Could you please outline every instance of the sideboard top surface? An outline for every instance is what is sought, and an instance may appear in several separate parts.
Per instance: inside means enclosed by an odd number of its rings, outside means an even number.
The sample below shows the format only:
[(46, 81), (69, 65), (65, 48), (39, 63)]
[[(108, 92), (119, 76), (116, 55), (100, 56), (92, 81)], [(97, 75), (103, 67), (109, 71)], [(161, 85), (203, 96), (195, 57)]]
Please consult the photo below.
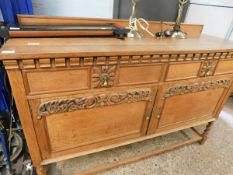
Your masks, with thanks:
[(211, 51), (217, 52), (224, 51), (233, 51), (233, 42), (205, 35), (201, 35), (199, 38), (177, 39), (169, 39), (165, 38), (161, 39), (147, 38), (139, 39), (127, 38), (124, 40), (113, 38), (13, 38), (7, 41), (3, 47), (0, 52), (0, 60), (20, 59), (35, 58), (62, 57), (94, 56), (107, 56), (122, 55), (129, 54), (127, 55), (140, 54), (165, 54), (180, 53), (212, 52)]

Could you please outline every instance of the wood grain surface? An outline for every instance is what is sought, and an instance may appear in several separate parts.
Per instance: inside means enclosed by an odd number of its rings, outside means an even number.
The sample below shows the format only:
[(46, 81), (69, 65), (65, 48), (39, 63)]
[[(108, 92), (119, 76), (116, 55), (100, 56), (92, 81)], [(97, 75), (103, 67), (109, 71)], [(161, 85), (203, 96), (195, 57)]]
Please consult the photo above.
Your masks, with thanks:
[(144, 54), (153, 54), (157, 53), (160, 54), (165, 53), (167, 54), (172, 53), (192, 53), (214, 51), (216, 52), (221, 51), (233, 51), (233, 42), (227, 41), (225, 40), (207, 36), (203, 36), (198, 38), (190, 38), (181, 40), (173, 39), (163, 39), (147, 38), (141, 39), (127, 38), (126, 40), (122, 40), (114, 38), (20, 38), (12, 39), (8, 40), (1, 50), (0, 55), (0, 60), (12, 59), (29, 58), (37, 58), (60, 57), (67, 57), (90, 56), (110, 56)]

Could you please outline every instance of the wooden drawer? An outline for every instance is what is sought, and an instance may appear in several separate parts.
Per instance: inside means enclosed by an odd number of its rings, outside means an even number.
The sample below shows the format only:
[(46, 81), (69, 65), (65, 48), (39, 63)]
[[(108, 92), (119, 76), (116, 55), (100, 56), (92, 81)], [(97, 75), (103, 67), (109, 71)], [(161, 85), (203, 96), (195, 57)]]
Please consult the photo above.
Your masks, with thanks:
[(90, 86), (90, 68), (86, 67), (85, 68), (71, 69), (56, 69), (58, 70), (45, 69), (34, 71), (36, 70), (30, 71), (31, 70), (25, 71), (23, 72), (26, 90), (29, 95), (40, 94), (48, 93), (61, 92), (77, 90), (81, 90), (88, 89)]
[(90, 89), (107, 88), (117, 86), (146, 84), (157, 83), (159, 82), (163, 74), (164, 70), (164, 64), (152, 64), (148, 65), (140, 64), (135, 65), (129, 65), (125, 66), (121, 65), (118, 66), (114, 65), (103, 65), (93, 66), (78, 68), (68, 69), (70, 68), (48, 69), (43, 69), (30, 71), (30, 70), (23, 71), (24, 81), (27, 92), (27, 94), (32, 95), (43, 94), (48, 93), (64, 92), (82, 90)]
[(184, 79), (194, 78), (198, 77), (199, 70), (201, 65), (201, 62), (193, 62), (189, 63), (170, 63), (168, 69), (167, 75), (166, 77), (166, 81), (171, 81), (175, 80)]
[(29, 100), (33, 115), (33, 119), (37, 136), (41, 138), (38, 141), (44, 159), (64, 155), (68, 152), (78, 152), (100, 147), (108, 144), (126, 140), (130, 138), (136, 138), (145, 134), (148, 124), (148, 118), (151, 114), (156, 88), (143, 87), (141, 88), (118, 88), (118, 90), (111, 90), (95, 93), (90, 93), (73, 95), (61, 96), (54, 98), (46, 98)]
[(142, 84), (153, 83), (158, 83), (160, 80), (163, 74), (164, 70), (164, 64), (151, 64), (149, 65), (133, 65), (123, 66), (119, 66), (118, 80), (117, 83), (119, 86), (128, 85)]
[(229, 60), (227, 61), (221, 61), (219, 62), (215, 71), (215, 75), (226, 74), (233, 73), (233, 68), (232, 70), (233, 64), (233, 60)]

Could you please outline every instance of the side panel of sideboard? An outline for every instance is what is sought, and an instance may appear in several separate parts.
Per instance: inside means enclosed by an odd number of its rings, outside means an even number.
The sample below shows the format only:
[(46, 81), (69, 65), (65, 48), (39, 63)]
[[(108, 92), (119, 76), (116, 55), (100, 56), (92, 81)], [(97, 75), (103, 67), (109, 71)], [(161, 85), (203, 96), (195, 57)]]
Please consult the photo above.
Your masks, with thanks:
[(12, 91), (17, 108), (22, 126), (23, 127), (23, 131), (26, 138), (27, 143), (33, 163), (36, 168), (37, 174), (40, 175), (45, 175), (46, 173), (46, 169), (45, 167), (41, 165), (42, 160), (40, 149), (38, 144), (38, 140), (39, 140), (35, 132), (35, 129), (34, 124), (32, 120), (31, 114), (30, 107), (28, 103), (24, 85), (22, 75), (20, 70), (8, 70), (7, 72), (11, 86)]

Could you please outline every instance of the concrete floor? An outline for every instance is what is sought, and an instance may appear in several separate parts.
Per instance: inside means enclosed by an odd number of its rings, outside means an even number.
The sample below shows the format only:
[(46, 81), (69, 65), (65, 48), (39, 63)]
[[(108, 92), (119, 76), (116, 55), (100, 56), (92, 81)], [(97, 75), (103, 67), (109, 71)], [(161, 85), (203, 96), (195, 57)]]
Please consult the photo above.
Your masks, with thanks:
[[(219, 120), (215, 123), (210, 133), (207, 141), (204, 145), (194, 144), (177, 149), (177, 150), (149, 158), (139, 162), (127, 165), (108, 171), (98, 174), (101, 175), (152, 175), (156, 174), (161, 175), (198, 175), (196, 174), (205, 175), (233, 175), (233, 98), (231, 98), (225, 106), (222, 112), (221, 112)], [(168, 144), (175, 143), (182, 140), (187, 139), (187, 135), (178, 131), (177, 133), (171, 134), (153, 139), (106, 151), (69, 160), (50, 165), (49, 170), (49, 175), (73, 175), (73, 174), (98, 165), (102, 165), (104, 163), (117, 161), (125, 158), (162, 147)], [(189, 129), (186, 133), (190, 134)]]

